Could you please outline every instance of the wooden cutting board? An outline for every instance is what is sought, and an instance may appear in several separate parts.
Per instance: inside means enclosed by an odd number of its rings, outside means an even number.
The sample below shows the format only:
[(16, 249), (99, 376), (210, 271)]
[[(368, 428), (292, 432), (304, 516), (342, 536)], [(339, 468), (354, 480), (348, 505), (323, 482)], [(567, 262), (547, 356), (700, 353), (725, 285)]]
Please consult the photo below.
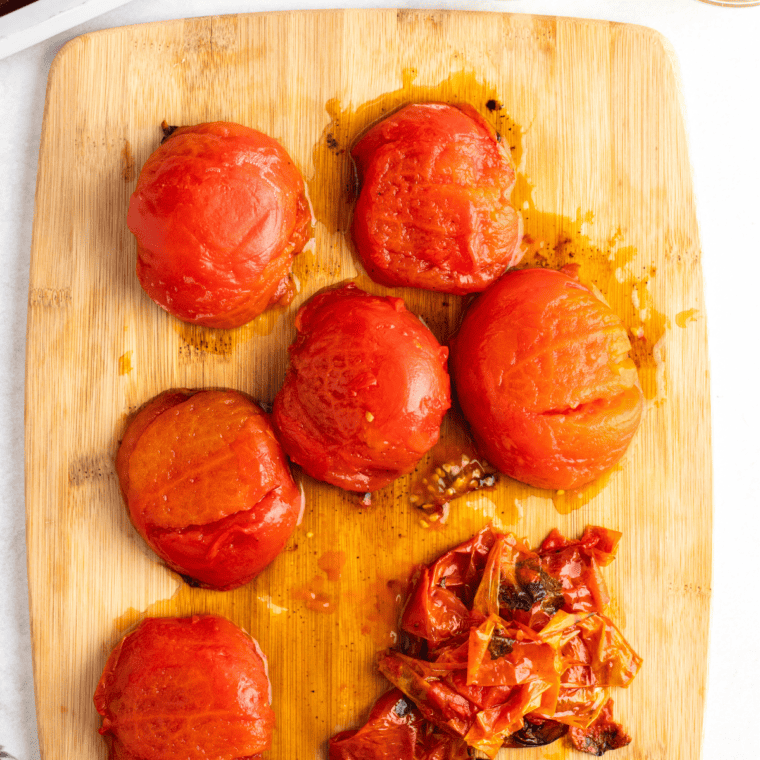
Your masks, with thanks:
[[(650, 29), (603, 22), (504, 14), (381, 10), (270, 13), (158, 23), (88, 34), (69, 43), (56, 58), (50, 73), (42, 137), (30, 275), (26, 393), (26, 486), (30, 598), (40, 745), (44, 760), (105, 758), (91, 697), (109, 651), (129, 627), (145, 616), (220, 612), (252, 632), (268, 655), (278, 724), (270, 760), (323, 757), (328, 736), (359, 723), (386, 684), (374, 671), (374, 653), (391, 643), (401, 583), (414, 563), (427, 562), (491, 521), (537, 543), (553, 526), (574, 537), (589, 523), (623, 531), (618, 559), (608, 570), (614, 613), (646, 664), (631, 687), (615, 695), (617, 713), (635, 739), (615, 757), (642, 760), (693, 760), (699, 757), (705, 682), (711, 567), (711, 465), (706, 331), (699, 242), (678, 83), (669, 44)], [(229, 385), (270, 402), (283, 378), (296, 308), (319, 287), (350, 278), (377, 294), (390, 292), (368, 281), (346, 239), (353, 199), (349, 145), (360, 131), (403, 103), (430, 100), (471, 103), (508, 141), (518, 167), (515, 201), (524, 215), (528, 264), (579, 264), (581, 277), (596, 284), (629, 327), (647, 401), (643, 422), (624, 461), (607, 478), (577, 494), (552, 494), (510, 481), (453, 503), (447, 525), (430, 525), (408, 500), (412, 475), (377, 493), (370, 508), (360, 508), (355, 497), (296, 473), (306, 492), (306, 515), (281, 556), (254, 583), (228, 594), (190, 589), (157, 561), (131, 527), (118, 492), (113, 460), (129, 414), (162, 389)], [(280, 140), (306, 176), (317, 222), (314, 243), (296, 262), (297, 296), (291, 307), (265, 314), (246, 327), (226, 332), (187, 326), (166, 315), (143, 294), (134, 276), (135, 244), (124, 220), (138, 171), (160, 140), (163, 119), (174, 125), (228, 119), (262, 130)], [(397, 290), (443, 342), (454, 331), (464, 303), (460, 298)], [(504, 752), (505, 758), (582, 758), (558, 743), (547, 748)], [(461, 421), (452, 414), (443, 427), (443, 449), (467, 445)]]

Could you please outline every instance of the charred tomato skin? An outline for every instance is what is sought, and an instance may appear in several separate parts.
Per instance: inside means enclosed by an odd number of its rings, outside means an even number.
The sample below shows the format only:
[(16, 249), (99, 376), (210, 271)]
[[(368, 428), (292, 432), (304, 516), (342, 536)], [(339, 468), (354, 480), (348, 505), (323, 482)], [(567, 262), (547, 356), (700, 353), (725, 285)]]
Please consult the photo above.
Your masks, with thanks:
[(349, 730), (341, 732), (329, 740), (329, 760), (356, 760), (360, 758), (368, 760), (386, 760), (390, 758), (410, 758), (414, 757), (420, 715), (411, 701), (399, 690), (393, 689), (380, 697), (371, 710), (366, 725), (357, 730)]
[(424, 720), (412, 701), (397, 689), (392, 689), (379, 697), (371, 710), (365, 725), (358, 729), (341, 732), (330, 739), (328, 744), (329, 760), (469, 760), (470, 756), (466, 744), (459, 738), (446, 733)]
[(373, 296), (350, 284), (318, 293), (299, 310), (296, 319), (297, 338), (289, 348), (290, 363), (285, 380), (274, 401), (273, 422), (286, 454), (312, 477), (351, 491), (366, 492), (381, 488), (412, 469), (438, 439), (442, 419), (450, 404), (450, 387), (447, 369), (448, 348), (441, 346), (429, 330), (405, 306), (401, 298)]
[(594, 756), (602, 756), (608, 751), (621, 748), (631, 743), (632, 739), (623, 726), (613, 719), (613, 699), (608, 699), (596, 720), (587, 728), (571, 727), (569, 732), (570, 742), (575, 749)]
[(177, 128), (148, 159), (142, 169), (129, 205), (127, 223), (137, 240), (138, 254), (136, 272), (143, 289), (158, 305), (182, 321), (214, 328), (234, 328), (246, 323), (289, 293), (289, 274), (294, 256), (301, 251), (310, 236), (311, 214), (301, 174), (280, 144), (261, 132), (227, 121)]
[(509, 748), (524, 748), (545, 746), (554, 742), (567, 734), (570, 726), (549, 719), (528, 715), (525, 719), (525, 724), (523, 728), (508, 737), (505, 741), (503, 746)]
[(303, 507), (303, 496), (294, 482), (267, 415), (248, 397), (233, 390), (181, 390), (165, 391), (143, 407), (130, 422), (117, 454), (116, 467), (122, 492), (135, 528), (166, 564), (195, 585), (226, 591), (249, 582), (280, 554), (295, 527)]
[(371, 279), (387, 286), (408, 286), (461, 295), (481, 291), (521, 259), (522, 220), (510, 201), (515, 175), (508, 149), (481, 115), (472, 106), (437, 103), (410, 104), (368, 130), (351, 150), (362, 188), (353, 214), (352, 233), (356, 249)]
[(452, 375), (461, 407), (482, 453), (497, 468), (514, 479), (545, 489), (574, 489), (594, 480), (621, 460), (639, 424), (644, 403), (635, 366), (628, 355), (631, 347), (625, 328), (615, 313), (570, 273), (545, 269), (525, 269), (506, 274), (471, 304), (451, 345)]
[(266, 661), (257, 643), (229, 620), (212, 614), (187, 618), (146, 618), (115, 647), (107, 661), (94, 695), (95, 706), (102, 719), (101, 733), (111, 745), (111, 758), (123, 760), (236, 760), (255, 756), (269, 748), (275, 719), (270, 703), (270, 689)]

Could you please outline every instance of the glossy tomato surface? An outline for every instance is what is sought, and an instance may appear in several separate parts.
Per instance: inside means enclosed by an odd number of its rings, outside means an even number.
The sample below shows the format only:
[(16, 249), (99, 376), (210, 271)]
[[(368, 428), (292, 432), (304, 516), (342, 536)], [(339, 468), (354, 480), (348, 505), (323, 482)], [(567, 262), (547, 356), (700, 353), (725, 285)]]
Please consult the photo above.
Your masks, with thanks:
[(450, 388), (447, 370), (447, 351), (413, 313), (408, 312), (401, 298), (372, 296), (351, 284), (317, 294), (300, 309), (296, 318), (297, 338), (290, 348), (290, 364), (283, 386), (274, 401), (273, 420), (286, 453), (313, 477), (355, 492), (374, 491), (413, 469), (421, 457), (437, 442), (442, 418), (450, 404)]
[(148, 403), (131, 421), (117, 455), (117, 474), (135, 528), (169, 567), (193, 580), (195, 584), (217, 589), (231, 589), (250, 581), (280, 553), (300, 517), (303, 501), (266, 415), (254, 402), (236, 391), (201, 391), (182, 390), (165, 392)]
[(239, 628), (224, 618), (210, 615), (187, 618), (147, 618), (118, 644), (109, 657), (94, 696), (95, 707), (102, 717), (101, 733), (110, 741), (113, 760), (240, 760), (253, 757), (269, 748), (275, 720), (270, 704), (270, 686), (264, 657), (256, 642)]
[(149, 158), (142, 169), (129, 206), (127, 221), (138, 242), (137, 276), (144, 290), (157, 304), (182, 321), (218, 328), (232, 328), (246, 323), (287, 294), (292, 259), (302, 249), (310, 234), (311, 216), (302, 177), (285, 150), (275, 140), (255, 130), (237, 124), (218, 122), (178, 128)]
[(452, 372), (462, 410), (485, 457), (509, 477), (545, 489), (573, 489), (592, 481), (621, 460), (639, 424), (644, 403), (636, 367), (628, 355), (631, 347), (625, 328), (615, 313), (571, 274), (547, 269), (527, 269), (506, 274), (471, 305), (452, 344)]
[(521, 258), (521, 218), (510, 201), (515, 178), (508, 149), (487, 122), (471, 107), (426, 103), (407, 106), (370, 129), (352, 149), (362, 188), (353, 216), (353, 238), (360, 257), (371, 278), (387, 286), (409, 286), (456, 294), (480, 292)]

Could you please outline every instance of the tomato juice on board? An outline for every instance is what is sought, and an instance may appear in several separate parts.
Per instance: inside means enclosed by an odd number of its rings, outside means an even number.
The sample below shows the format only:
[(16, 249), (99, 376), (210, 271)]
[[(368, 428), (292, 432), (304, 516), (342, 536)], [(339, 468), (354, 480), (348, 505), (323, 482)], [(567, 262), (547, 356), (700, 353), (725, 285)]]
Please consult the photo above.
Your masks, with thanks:
[[(127, 611), (114, 624), (114, 638), (122, 627), (146, 615), (181, 615), (215, 610), (250, 630), (260, 630), (261, 646), (273, 651), (297, 631), (299, 661), (270, 664), (275, 702), (303, 717), (298, 736), (328, 736), (339, 726), (356, 725), (356, 703), (367, 707), (387, 686), (367, 663), (360, 681), (347, 678), (345, 663), (370, 662), (378, 647), (387, 645), (392, 621), (377, 612), (376, 606), (395, 597), (386, 584), (405, 582), (408, 573), (403, 561), (429, 562), (453, 543), (479, 530), (490, 518), (504, 526), (514, 526), (528, 509), (550, 525), (557, 510), (564, 515), (583, 505), (594, 513), (594, 496), (629, 475), (625, 459), (614, 473), (582, 489), (580, 496), (540, 490), (503, 478), (491, 496), (476, 491), (452, 503), (453, 519), (434, 531), (420, 523), (425, 514), (408, 503), (415, 474), (407, 475), (373, 494), (371, 506), (357, 509), (356, 497), (315, 481), (297, 468), (294, 474), (309, 504), (319, 505), (330, 490), (330, 508), (307, 511), (280, 558), (246, 586), (222, 594), (177, 583), (177, 593), (142, 610)], [(225, 331), (172, 322), (184, 342), (182, 360), (191, 365), (210, 357), (232, 362), (262, 334), (288, 344), (293, 335), (287, 315), (314, 292), (316, 282), (352, 279), (368, 293), (402, 297), (412, 313), (419, 314), (440, 343), (445, 345), (458, 326), (468, 298), (402, 288), (390, 290), (370, 281), (358, 263), (354, 272), (337, 266), (335, 252), (345, 246), (355, 197), (354, 170), (348, 151), (363, 130), (404, 104), (429, 100), (455, 102), (462, 96), (486, 118), (509, 143), (517, 169), (514, 203), (524, 217), (526, 254), (522, 266), (560, 267), (580, 260), (580, 277), (597, 285), (635, 338), (634, 351), (646, 397), (658, 404), (664, 397), (661, 358), (654, 347), (669, 325), (653, 303), (648, 284), (658, 275), (651, 267), (635, 271), (630, 263), (638, 254), (619, 231), (602, 229), (593, 214), (579, 209), (577, 216), (561, 215), (535, 207), (532, 184), (524, 169), (524, 134), (493, 87), (462, 71), (434, 85), (417, 85), (413, 70), (407, 70), (402, 87), (355, 108), (333, 100), (325, 104), (331, 120), (313, 151), (315, 171), (307, 181), (323, 243), (319, 254), (308, 249), (295, 258), (293, 270), (300, 291), (289, 310), (271, 309), (245, 326)], [(444, 419), (439, 446), (446, 452), (448, 443), (467, 445), (469, 434), (459, 418), (450, 412)], [(329, 582), (316, 562), (326, 549), (347, 553), (340, 581)], [(331, 614), (315, 614), (292, 592), (309, 589), (329, 594)], [(252, 377), (251, 387), (264, 389), (263, 401), (271, 401), (277, 386)], [(315, 687), (286, 700), (285, 694), (292, 694), (294, 680), (312, 682)], [(436, 462), (435, 448), (418, 464), (418, 474)], [(343, 632), (334, 651), (336, 625)], [(273, 753), (284, 746), (275, 734)], [(328, 664), (334, 653), (340, 672)], [(636, 291), (640, 309), (633, 304)]]

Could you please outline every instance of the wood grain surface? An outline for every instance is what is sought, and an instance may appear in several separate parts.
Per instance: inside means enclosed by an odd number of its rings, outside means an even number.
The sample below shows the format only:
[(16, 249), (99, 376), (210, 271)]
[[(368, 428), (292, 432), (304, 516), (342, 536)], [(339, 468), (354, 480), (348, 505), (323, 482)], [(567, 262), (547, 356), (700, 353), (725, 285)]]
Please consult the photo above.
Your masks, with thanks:
[[(601, 524), (624, 533), (617, 560), (606, 573), (613, 595), (613, 613), (645, 662), (631, 688), (614, 694), (617, 713), (635, 740), (614, 755), (621, 760), (694, 760), (700, 756), (711, 573), (711, 463), (707, 352), (700, 249), (677, 77), (668, 44), (650, 29), (602, 22), (503, 14), (379, 10), (275, 13), (176, 21), (97, 32), (72, 41), (59, 53), (50, 72), (40, 157), (30, 275), (26, 395), (26, 493), (30, 599), (40, 746), (44, 760), (95, 760), (107, 757), (91, 698), (108, 653), (128, 628), (145, 616), (216, 612), (227, 616), (254, 634), (269, 658), (278, 727), (269, 759), (322, 758), (329, 735), (360, 723), (386, 684), (374, 671), (375, 653), (392, 642), (400, 586), (415, 563), (427, 562), (491, 521), (536, 543), (554, 526), (574, 537), (588, 524)], [(579, 264), (582, 279), (595, 283), (629, 328), (647, 400), (643, 422), (624, 460), (610, 475), (580, 493), (552, 494), (504, 479), (495, 489), (455, 501), (446, 526), (430, 525), (407, 501), (414, 474), (377, 493), (366, 509), (352, 496), (295, 472), (306, 493), (306, 514), (281, 556), (254, 583), (230, 593), (193, 590), (159, 563), (132, 528), (118, 492), (113, 459), (129, 414), (153, 396), (171, 387), (235, 387), (270, 402), (283, 379), (296, 308), (317, 289), (348, 278), (376, 294), (391, 292), (368, 281), (346, 237), (354, 195), (348, 148), (362, 129), (404, 103), (427, 100), (471, 103), (510, 144), (518, 170), (515, 200), (525, 219), (527, 264)], [(269, 312), (243, 328), (227, 332), (187, 326), (166, 315), (143, 294), (134, 274), (136, 250), (124, 218), (140, 167), (159, 143), (163, 119), (174, 125), (229, 119), (264, 131), (284, 144), (306, 177), (316, 219), (314, 241), (294, 266), (299, 292), (290, 307)], [(465, 301), (422, 291), (396, 290), (443, 342), (455, 329)], [(582, 758), (559, 742), (543, 749), (503, 751), (504, 758)], [(462, 422), (452, 413), (445, 422), (440, 452), (468, 444)]]

